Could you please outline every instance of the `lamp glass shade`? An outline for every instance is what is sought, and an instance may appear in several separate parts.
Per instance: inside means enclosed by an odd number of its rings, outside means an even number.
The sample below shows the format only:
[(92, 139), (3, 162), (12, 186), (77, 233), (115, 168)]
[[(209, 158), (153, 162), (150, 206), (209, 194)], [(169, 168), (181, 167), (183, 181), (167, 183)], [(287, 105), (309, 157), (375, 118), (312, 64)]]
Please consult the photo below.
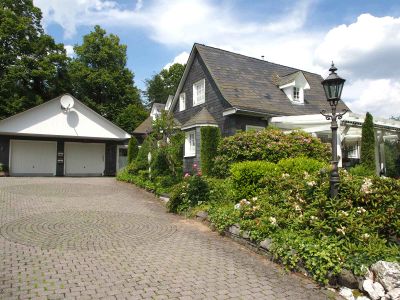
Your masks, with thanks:
[(329, 78), (329, 77), (322, 82), (323, 87), (328, 101), (337, 100), (341, 98), (341, 94), (342, 92), (345, 80), (337, 76), (336, 78)]

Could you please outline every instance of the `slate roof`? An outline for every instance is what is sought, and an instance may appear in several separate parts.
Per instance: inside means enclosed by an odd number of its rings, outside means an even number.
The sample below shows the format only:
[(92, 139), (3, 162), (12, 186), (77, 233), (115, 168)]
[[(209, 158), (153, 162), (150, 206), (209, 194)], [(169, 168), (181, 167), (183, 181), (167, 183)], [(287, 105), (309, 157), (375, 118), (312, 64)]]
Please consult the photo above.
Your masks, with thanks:
[[(321, 82), (323, 79), (320, 75), (250, 57), (212, 47), (199, 44), (193, 45), (200, 55), (225, 100), (233, 107), (240, 109), (247, 110), (274, 115), (298, 115), (319, 113), (323, 109), (330, 109), (329, 105), (326, 100), (325, 94)], [(306, 79), (310, 86), (310, 89), (304, 91), (304, 104), (293, 104), (276, 84), (274, 78), (291, 79), (291, 75), (295, 76), (298, 71), (302, 71)], [(349, 108), (341, 101), (338, 106), (338, 110)]]
[(207, 109), (206, 107), (203, 107), (198, 113), (191, 118), (184, 124), (182, 126), (183, 129), (186, 128), (192, 127), (196, 125), (206, 125), (204, 124), (211, 125), (218, 125), (217, 121), (214, 118)]
[(150, 116), (142, 122), (133, 132), (133, 134), (147, 134), (151, 133), (152, 129), (152, 122), (153, 120), (151, 116)]

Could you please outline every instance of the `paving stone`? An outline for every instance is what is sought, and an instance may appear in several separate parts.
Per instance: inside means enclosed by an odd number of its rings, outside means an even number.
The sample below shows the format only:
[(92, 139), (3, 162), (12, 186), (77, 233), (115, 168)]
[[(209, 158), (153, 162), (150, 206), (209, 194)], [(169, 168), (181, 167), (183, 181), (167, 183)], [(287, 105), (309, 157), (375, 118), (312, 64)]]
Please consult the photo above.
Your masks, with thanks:
[(329, 299), (322, 289), (312, 288), (313, 282), (296, 275), (286, 273), (277, 265), (210, 230), (203, 224), (166, 213), (165, 206), (151, 194), (128, 184), (116, 182), (114, 178), (0, 178), (0, 298), (15, 299), (218, 299)]

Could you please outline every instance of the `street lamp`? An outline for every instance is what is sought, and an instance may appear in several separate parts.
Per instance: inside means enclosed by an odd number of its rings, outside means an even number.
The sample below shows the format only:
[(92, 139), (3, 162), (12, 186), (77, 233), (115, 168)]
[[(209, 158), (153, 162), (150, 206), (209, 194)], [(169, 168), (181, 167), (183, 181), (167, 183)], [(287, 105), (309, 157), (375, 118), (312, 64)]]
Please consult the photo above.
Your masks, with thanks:
[(330, 197), (333, 198), (338, 195), (338, 185), (340, 181), (338, 170), (337, 146), (338, 142), (337, 137), (337, 133), (338, 125), (337, 120), (340, 120), (347, 111), (347, 109), (343, 110), (341, 113), (337, 113), (336, 110), (337, 105), (340, 100), (341, 95), (345, 80), (336, 74), (337, 69), (332, 62), (331, 68), (328, 70), (331, 72), (327, 78), (321, 82), (323, 86), (326, 96), (328, 102), (331, 107), (331, 114), (327, 114), (326, 110), (322, 110), (321, 113), (327, 120), (331, 120), (332, 142), (332, 169), (330, 177)]

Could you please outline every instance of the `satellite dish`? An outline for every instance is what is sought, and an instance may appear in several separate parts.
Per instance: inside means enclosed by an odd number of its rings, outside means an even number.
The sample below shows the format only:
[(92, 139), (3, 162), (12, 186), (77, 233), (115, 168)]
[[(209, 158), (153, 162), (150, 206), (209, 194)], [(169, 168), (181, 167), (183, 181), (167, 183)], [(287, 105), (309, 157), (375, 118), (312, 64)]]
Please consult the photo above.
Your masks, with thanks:
[(67, 110), (71, 109), (74, 105), (74, 99), (69, 95), (63, 95), (60, 100), (61, 107), (65, 110)]

